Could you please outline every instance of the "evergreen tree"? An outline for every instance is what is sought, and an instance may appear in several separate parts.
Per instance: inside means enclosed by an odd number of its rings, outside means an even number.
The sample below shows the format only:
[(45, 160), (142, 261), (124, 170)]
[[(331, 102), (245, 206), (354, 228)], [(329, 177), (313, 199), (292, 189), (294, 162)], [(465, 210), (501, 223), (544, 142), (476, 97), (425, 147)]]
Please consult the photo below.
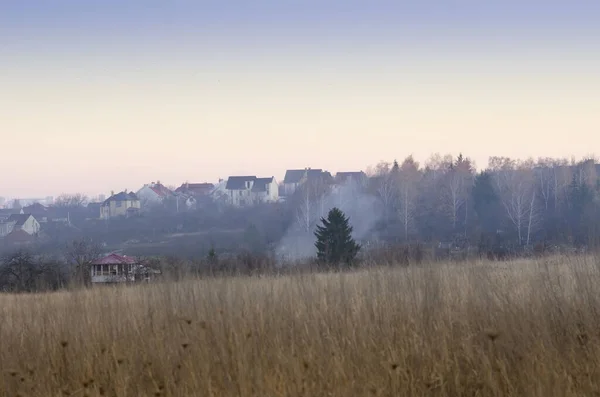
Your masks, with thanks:
[(318, 238), (315, 244), (317, 251), (317, 257), (320, 262), (330, 265), (337, 265), (341, 264), (350, 265), (358, 253), (361, 247), (354, 240), (351, 235), (353, 228), (349, 225), (349, 220), (340, 209), (334, 208), (329, 211), (327, 218), (321, 218), (322, 225), (318, 225), (314, 235)]

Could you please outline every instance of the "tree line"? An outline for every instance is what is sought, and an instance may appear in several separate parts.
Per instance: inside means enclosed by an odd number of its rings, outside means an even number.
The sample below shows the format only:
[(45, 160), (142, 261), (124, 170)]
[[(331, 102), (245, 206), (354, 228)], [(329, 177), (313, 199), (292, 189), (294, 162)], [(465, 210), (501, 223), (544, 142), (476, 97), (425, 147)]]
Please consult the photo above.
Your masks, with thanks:
[(599, 165), (593, 158), (576, 161), (546, 158), (535, 160), (517, 160), (504, 157), (491, 157), (486, 169), (476, 172), (470, 159), (461, 155), (457, 157), (436, 155), (422, 167), (410, 156), (401, 163), (380, 163), (371, 172), (367, 189), (378, 197), (385, 213), (378, 227), (387, 237), (395, 240), (431, 242), (438, 241), (450, 242), (456, 246), (468, 245), (488, 249), (494, 246), (507, 246), (513, 249), (526, 249), (536, 245), (549, 246), (567, 245), (577, 247), (596, 247), (599, 241), (600, 201)]

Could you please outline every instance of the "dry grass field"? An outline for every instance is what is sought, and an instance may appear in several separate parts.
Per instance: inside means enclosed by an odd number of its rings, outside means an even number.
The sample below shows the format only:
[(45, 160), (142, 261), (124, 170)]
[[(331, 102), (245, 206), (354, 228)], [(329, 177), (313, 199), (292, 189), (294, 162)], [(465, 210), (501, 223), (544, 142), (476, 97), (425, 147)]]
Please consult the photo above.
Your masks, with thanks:
[(588, 257), (571, 258), (557, 257), (544, 260), (428, 266), (416, 268), (382, 268), (346, 273), (254, 278), (226, 278), (119, 288), (106, 288), (39, 295), (0, 295), (0, 390), (2, 396), (481, 396), (600, 396), (600, 258)]

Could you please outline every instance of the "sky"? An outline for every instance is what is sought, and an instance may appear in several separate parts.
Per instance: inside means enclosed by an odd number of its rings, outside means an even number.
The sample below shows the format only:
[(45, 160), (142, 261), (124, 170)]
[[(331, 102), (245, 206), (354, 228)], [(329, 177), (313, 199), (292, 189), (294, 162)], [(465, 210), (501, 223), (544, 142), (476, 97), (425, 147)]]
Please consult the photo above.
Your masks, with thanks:
[(600, 152), (600, 1), (393, 1), (319, 0), (122, 1), (6, 0), (0, 6), (0, 196), (27, 198), (79, 191), (91, 195), (126, 189), (135, 191), (145, 183), (159, 180), (168, 185), (219, 180), (233, 174), (283, 177), (286, 169), (310, 167), (338, 171), (364, 170), (382, 160), (391, 161), (412, 155), (423, 164), (432, 153), (469, 155), (480, 169), (485, 167), (489, 156), (530, 157), (581, 157)]

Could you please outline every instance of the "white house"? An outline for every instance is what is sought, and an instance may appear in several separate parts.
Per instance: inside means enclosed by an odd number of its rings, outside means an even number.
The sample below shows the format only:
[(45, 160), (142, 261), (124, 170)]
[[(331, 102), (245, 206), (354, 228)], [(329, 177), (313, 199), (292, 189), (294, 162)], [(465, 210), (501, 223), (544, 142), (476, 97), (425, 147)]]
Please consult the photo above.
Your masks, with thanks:
[(277, 183), (274, 177), (268, 177), (266, 178), (259, 178), (255, 179), (253, 186), (251, 191), (254, 203), (278, 202), (279, 196), (279, 188)]
[(285, 196), (291, 196), (303, 184), (307, 182), (316, 183), (322, 182), (327, 184), (333, 182), (333, 178), (329, 172), (319, 169), (306, 168), (304, 169), (287, 170), (284, 179), (282, 186), (282, 194)]
[(6, 220), (2, 221), (0, 221), (0, 238), (4, 237), (8, 235), (13, 231), (15, 224), (15, 222), (10, 222)]
[(232, 176), (227, 179), (227, 182), (225, 188), (229, 204), (236, 207), (252, 205), (253, 203), (252, 189), (256, 180), (256, 176)]
[(150, 184), (146, 184), (140, 189), (136, 193), (136, 195), (139, 199), (143, 207), (162, 204), (166, 199), (170, 198), (175, 197), (175, 193), (163, 185), (159, 182), (151, 182)]
[(19, 230), (24, 232), (30, 235), (37, 235), (41, 228), (40, 223), (30, 214), (12, 214), (4, 223), (9, 224), (3, 227), (3, 229), (11, 230), (6, 234), (10, 234), (14, 230)]
[(276, 202), (279, 198), (279, 190), (278, 185), (274, 177), (258, 178), (255, 176), (232, 176), (228, 178), (225, 188), (227, 202), (231, 205), (238, 207), (254, 205), (263, 202)]

